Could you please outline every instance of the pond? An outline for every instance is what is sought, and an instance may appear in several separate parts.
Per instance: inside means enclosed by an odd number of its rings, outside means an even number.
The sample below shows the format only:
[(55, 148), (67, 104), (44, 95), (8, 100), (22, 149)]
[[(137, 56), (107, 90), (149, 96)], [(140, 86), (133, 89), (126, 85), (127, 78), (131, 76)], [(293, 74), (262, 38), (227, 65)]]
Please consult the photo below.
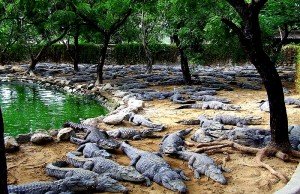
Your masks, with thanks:
[(22, 134), (32, 132), (38, 129), (56, 129), (61, 128), (63, 123), (67, 121), (79, 122), (79, 120), (107, 114), (108, 110), (99, 104), (96, 100), (80, 96), (69, 95), (55, 90), (50, 90), (40, 87), (27, 84), (13, 83), (0, 83), (0, 103), (2, 110), (4, 119), (5, 133), (7, 135), (15, 136), (18, 134)]

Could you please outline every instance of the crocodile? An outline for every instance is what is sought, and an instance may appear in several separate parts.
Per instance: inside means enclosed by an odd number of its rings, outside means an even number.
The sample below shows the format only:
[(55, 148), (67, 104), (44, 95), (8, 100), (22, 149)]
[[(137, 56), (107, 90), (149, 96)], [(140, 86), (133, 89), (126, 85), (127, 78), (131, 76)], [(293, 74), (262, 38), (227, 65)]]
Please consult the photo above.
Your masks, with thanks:
[(67, 158), (67, 162), (74, 166), (78, 168), (82, 168), (86, 170), (90, 170), (98, 174), (103, 174), (103, 173), (107, 174), (112, 178), (116, 180), (122, 181), (139, 182), (146, 182), (146, 185), (150, 185), (149, 180), (139, 173), (136, 169), (131, 166), (124, 166), (117, 163), (109, 159), (101, 158), (103, 157), (85, 158), (79, 157), (80, 153), (76, 152), (70, 152), (66, 154)]
[(174, 92), (174, 95), (170, 97), (170, 99), (173, 103), (178, 104), (191, 104), (196, 102), (193, 100), (185, 100), (183, 96), (178, 92)]
[(242, 127), (237, 127), (227, 133), (227, 138), (230, 140), (243, 145), (248, 146), (261, 148), (266, 146), (270, 141), (271, 135), (270, 131), (269, 131), (262, 129), (250, 128), (246, 127), (240, 128)]
[(138, 171), (151, 180), (173, 191), (177, 191), (181, 193), (187, 193), (187, 188), (183, 181), (184, 180), (189, 180), (189, 178), (185, 176), (182, 170), (178, 169), (173, 169), (162, 157), (161, 153), (155, 153), (144, 151), (138, 149), (133, 147), (125, 142), (121, 142), (121, 149), (131, 160), (131, 165), (135, 167)]
[(189, 104), (180, 106), (175, 109), (190, 109), (188, 108), (195, 109), (211, 109), (220, 110), (233, 111), (240, 110), (241, 107), (237, 105), (227, 104), (221, 102), (215, 101), (207, 101), (209, 102), (204, 102), (196, 104)]
[(161, 131), (165, 129), (165, 127), (164, 126), (160, 124), (156, 124), (154, 123), (149, 119), (144, 117), (144, 116), (136, 114), (131, 114), (131, 116), (129, 118), (129, 122), (130, 122), (135, 125), (141, 125), (147, 127), (152, 128), (153, 131)]
[(182, 125), (199, 125), (200, 124), (200, 120), (198, 119), (184, 119), (182, 120), (181, 120), (174, 122)]
[(51, 181), (46, 181), (34, 182), (25, 184), (17, 185), (8, 185), (8, 193), (25, 194), (43, 194), (52, 192), (53, 193), (60, 193), (70, 191), (76, 191), (76, 187), (82, 180), (74, 178), (68, 177), (66, 178), (61, 180)]
[(160, 153), (167, 154), (171, 154), (169, 155), (176, 154), (178, 150), (179, 151), (183, 150), (184, 148), (185, 143), (184, 138), (187, 135), (193, 130), (191, 129), (184, 129), (186, 130), (182, 130), (169, 134), (165, 135), (161, 141), (160, 146)]
[(205, 128), (209, 128), (213, 130), (222, 130), (224, 129), (224, 125), (217, 121), (216, 121), (209, 119), (202, 115), (201, 114), (198, 118), (200, 122), (200, 127)]
[(209, 142), (222, 139), (227, 139), (228, 137), (228, 132), (232, 131), (226, 128), (220, 129), (216, 129), (208, 127), (206, 128), (200, 128), (197, 130), (196, 130), (194, 134), (191, 138), (193, 141), (201, 143)]
[(60, 179), (70, 179), (81, 180), (80, 184), (73, 186), (72, 190), (81, 191), (87, 191), (91, 192), (92, 191), (115, 192), (120, 192), (127, 193), (128, 189), (115, 180), (111, 178), (108, 174), (102, 174), (100, 175), (94, 172), (87, 170), (79, 168), (69, 168), (65, 166), (69, 165), (64, 161), (57, 161), (52, 163), (47, 164), (46, 169), (46, 173), (50, 176)]
[(118, 128), (120, 129), (116, 129), (108, 131), (107, 132), (110, 137), (124, 139), (128, 139), (139, 140), (143, 138), (155, 138), (162, 137), (152, 133), (155, 132), (151, 129), (148, 129), (138, 130), (130, 128)]
[(232, 102), (228, 99), (214, 96), (210, 95), (201, 95), (203, 96), (199, 96), (194, 100), (203, 101), (216, 101), (224, 103), (228, 103)]
[(86, 125), (78, 124), (70, 122), (68, 122), (63, 125), (66, 127), (70, 127), (76, 130), (82, 130), (87, 133), (86, 134), (84, 138), (84, 140), (74, 137), (71, 137), (70, 140), (75, 143), (79, 144), (83, 144), (89, 142), (93, 143), (97, 143), (98, 146), (105, 149), (114, 149), (118, 148), (120, 144), (119, 142), (115, 140), (110, 138), (106, 131), (102, 130), (100, 130), (96, 127), (90, 126), (91, 125)]
[(201, 174), (203, 174), (208, 177), (219, 183), (224, 184), (228, 183), (226, 179), (222, 173), (222, 167), (218, 166), (214, 161), (214, 160), (209, 157), (205, 154), (200, 154), (184, 150), (185, 151), (178, 151), (177, 154), (181, 159), (188, 161), (188, 167), (194, 171), (194, 178), (199, 179)]
[(221, 123), (227, 125), (236, 125), (236, 126), (251, 125), (260, 124), (262, 118), (260, 117), (248, 116), (244, 117), (240, 117), (232, 115), (227, 115), (221, 114), (223, 115), (216, 115), (213, 120)]
[(82, 152), (83, 156), (89, 158), (94, 157), (98, 157), (111, 158), (112, 156), (111, 154), (104, 149), (99, 148), (99, 146), (95, 143), (86, 143), (81, 145), (80, 145), (77, 151)]

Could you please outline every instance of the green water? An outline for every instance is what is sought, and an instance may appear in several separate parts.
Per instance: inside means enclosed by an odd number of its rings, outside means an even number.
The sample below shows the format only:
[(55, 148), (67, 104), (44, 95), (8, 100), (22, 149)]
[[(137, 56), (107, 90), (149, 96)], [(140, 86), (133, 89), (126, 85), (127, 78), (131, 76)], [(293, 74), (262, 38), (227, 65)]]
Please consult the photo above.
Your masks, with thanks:
[(2, 109), (4, 120), (5, 130), (5, 134), (15, 136), (18, 134), (22, 134), (32, 132), (38, 129), (56, 129), (61, 128), (62, 124), (67, 121), (79, 122), (79, 120), (107, 114), (109, 112), (95, 100), (77, 96), (69, 95), (54, 90), (50, 90), (35, 86), (16, 83), (0, 83), (0, 104)]

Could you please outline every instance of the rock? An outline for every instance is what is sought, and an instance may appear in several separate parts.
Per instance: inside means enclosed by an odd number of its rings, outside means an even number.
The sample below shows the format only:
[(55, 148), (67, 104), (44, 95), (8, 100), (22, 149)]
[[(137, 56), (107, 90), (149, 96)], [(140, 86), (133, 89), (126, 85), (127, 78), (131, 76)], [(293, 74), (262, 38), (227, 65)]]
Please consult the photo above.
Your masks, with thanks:
[(69, 141), (71, 136), (75, 136), (75, 132), (74, 129), (70, 128), (64, 128), (60, 130), (59, 131), (57, 135), (57, 140), (60, 141)]
[(5, 151), (8, 153), (14, 152), (19, 150), (19, 146), (20, 147), (15, 138), (10, 136), (8, 136), (4, 138), (5, 146)]
[(144, 101), (135, 99), (136, 98), (130, 98), (128, 101), (128, 107), (132, 107), (134, 109), (142, 110), (145, 106), (145, 105)]
[(95, 126), (95, 127), (100, 123), (103, 121), (104, 116), (98, 116), (100, 117), (91, 118), (81, 121), (82, 124), (87, 125)]
[(103, 119), (103, 121), (105, 124), (112, 125), (116, 125), (121, 124), (125, 117), (125, 115), (120, 113), (116, 113), (118, 114), (113, 114), (108, 116)]
[(35, 144), (40, 145), (46, 144), (53, 141), (53, 140), (52, 136), (51, 136), (47, 134), (42, 132), (38, 132), (38, 133), (33, 134), (31, 137), (30, 141)]
[(113, 89), (112, 85), (109, 83), (106, 84), (100, 89), (104, 90), (104, 91)]
[(49, 133), (51, 136), (57, 136), (58, 132), (58, 130), (54, 129), (55, 130), (50, 130)]
[(122, 98), (130, 93), (126, 92), (118, 90), (119, 91), (116, 91), (113, 95), (116, 97)]
[(19, 144), (26, 143), (30, 142), (30, 141), (32, 134), (19, 134), (16, 138), (16, 140)]

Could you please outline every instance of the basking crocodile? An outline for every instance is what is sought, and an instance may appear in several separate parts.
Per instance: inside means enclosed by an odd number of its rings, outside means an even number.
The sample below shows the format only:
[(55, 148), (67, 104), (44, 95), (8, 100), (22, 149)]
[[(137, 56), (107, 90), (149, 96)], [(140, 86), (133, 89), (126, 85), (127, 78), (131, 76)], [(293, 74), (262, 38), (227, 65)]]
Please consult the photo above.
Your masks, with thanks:
[(224, 125), (217, 121), (216, 121), (209, 119), (202, 115), (201, 114), (198, 118), (200, 122), (200, 127), (205, 128), (209, 128), (213, 130), (215, 129), (216, 130), (222, 130), (224, 129)]
[(161, 141), (160, 146), (160, 152), (164, 154), (176, 154), (178, 150), (179, 151), (183, 150), (185, 142), (184, 139), (185, 136), (189, 134), (192, 130), (193, 129), (184, 129), (186, 130), (182, 130), (169, 134), (165, 135)]
[(220, 110), (233, 111), (240, 110), (241, 107), (237, 105), (227, 104), (221, 102), (215, 101), (207, 101), (209, 102), (204, 102), (196, 104), (189, 104), (180, 106), (175, 109), (190, 109), (188, 108), (197, 109), (211, 109)]
[(135, 167), (138, 171), (151, 180), (173, 191), (177, 191), (181, 193), (187, 192), (187, 188), (183, 181), (184, 180), (189, 180), (184, 174), (182, 170), (178, 169), (174, 169), (162, 158), (161, 154), (157, 153), (153, 153), (137, 149), (124, 142), (123, 141), (121, 145), (121, 149), (131, 160), (131, 165)]
[(107, 132), (110, 137), (124, 139), (128, 139), (139, 140), (143, 138), (155, 138), (162, 137), (153, 134), (154, 131), (152, 129), (148, 129), (138, 130), (130, 128), (118, 128), (120, 129), (116, 129), (108, 131)]
[(224, 103), (228, 103), (232, 102), (228, 99), (214, 96), (210, 95), (201, 95), (203, 96), (198, 96), (196, 99), (196, 100), (201, 101), (216, 101)]
[(216, 165), (216, 164), (213, 159), (212, 159), (205, 154), (200, 154), (188, 151), (178, 151), (177, 153), (179, 157), (180, 158), (184, 160), (188, 161), (188, 167), (194, 171), (194, 178), (199, 179), (201, 174), (203, 174), (208, 177), (219, 183), (224, 184), (228, 183), (222, 173), (222, 167)]
[(174, 122), (182, 125), (199, 125), (200, 124), (200, 120), (198, 119), (184, 119), (182, 120), (181, 120)]
[(170, 100), (175, 103), (178, 104), (191, 104), (196, 102), (193, 100), (185, 100), (183, 96), (178, 92), (174, 92), (173, 96), (170, 97)]
[(102, 130), (100, 130), (97, 128), (89, 125), (85, 125), (73, 123), (72, 122), (68, 122), (64, 124), (64, 127), (70, 127), (76, 130), (82, 130), (87, 133), (86, 134), (84, 140), (78, 138), (72, 137), (70, 138), (72, 142), (79, 144), (83, 144), (89, 142), (93, 143), (97, 143), (98, 146), (105, 149), (115, 149), (119, 147), (120, 143), (117, 141), (109, 137), (106, 131)]
[(240, 117), (232, 115), (227, 115), (221, 114), (223, 115), (218, 115), (214, 117), (214, 120), (226, 125), (234, 125), (238, 126), (249, 125), (260, 124), (261, 120), (261, 117), (248, 116), (244, 117)]
[(88, 158), (95, 157), (99, 157), (110, 158), (113, 156), (104, 149), (99, 148), (99, 146), (95, 143), (85, 143), (78, 147), (77, 151), (82, 152), (83, 156)]
[(157, 131), (161, 131), (165, 129), (165, 127), (164, 126), (159, 124), (155, 124), (151, 121), (150, 120), (150, 119), (144, 117), (144, 116), (136, 114), (132, 114), (129, 119), (129, 122), (133, 123), (135, 125), (141, 125), (147, 127), (152, 128), (152, 130)]
[(76, 187), (80, 185), (81, 180), (69, 177), (64, 179), (55, 181), (51, 181), (35, 182), (25, 184), (17, 185), (8, 185), (8, 193), (25, 194), (43, 194), (52, 192), (53, 193), (60, 193), (68, 191), (76, 191)]
[(138, 172), (135, 168), (121, 165), (111, 160), (107, 159), (101, 157), (87, 158), (78, 157), (78, 152), (71, 152), (67, 153), (67, 159), (68, 163), (69, 163), (76, 167), (81, 168), (88, 170), (90, 170), (98, 174), (104, 174), (102, 173), (108, 174), (111, 178), (122, 181), (139, 182), (145, 182), (150, 185), (150, 181)]
[(87, 170), (86, 170), (79, 168), (67, 168), (67, 163), (64, 161), (56, 161), (58, 162), (51, 163), (46, 166), (46, 173), (50, 176), (55, 177), (59, 179), (70, 179), (81, 180), (80, 184), (72, 187), (72, 190), (79, 191), (87, 191), (91, 192), (92, 191), (115, 192), (120, 192), (127, 193), (128, 189), (106, 174), (102, 174), (100, 175), (94, 172)]

